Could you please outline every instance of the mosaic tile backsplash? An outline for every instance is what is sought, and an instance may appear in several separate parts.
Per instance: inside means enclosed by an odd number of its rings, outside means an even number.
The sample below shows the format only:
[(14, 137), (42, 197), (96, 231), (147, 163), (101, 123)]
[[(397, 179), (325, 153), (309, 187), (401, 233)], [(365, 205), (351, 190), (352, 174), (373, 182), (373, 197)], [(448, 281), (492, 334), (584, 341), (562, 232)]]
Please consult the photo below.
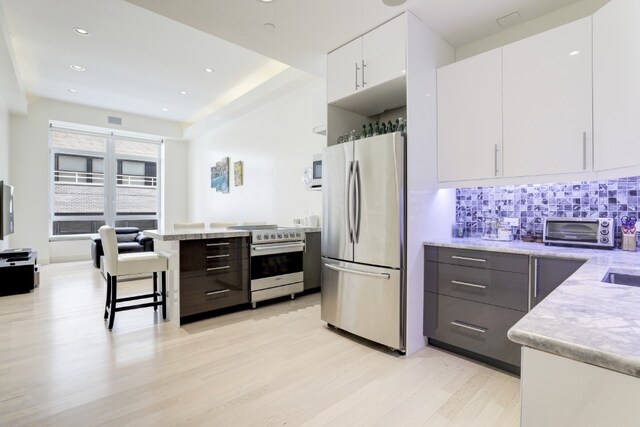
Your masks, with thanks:
[[(498, 217), (520, 217), (520, 234), (529, 230), (542, 233), (542, 218), (549, 217), (619, 218), (626, 215), (638, 217), (640, 181), (639, 176), (613, 180), (590, 181), (512, 186), (461, 188), (456, 189), (456, 223), (464, 224), (465, 235), (473, 237), (481, 236), (485, 218)], [(616, 219), (616, 243), (619, 245), (621, 230)]]

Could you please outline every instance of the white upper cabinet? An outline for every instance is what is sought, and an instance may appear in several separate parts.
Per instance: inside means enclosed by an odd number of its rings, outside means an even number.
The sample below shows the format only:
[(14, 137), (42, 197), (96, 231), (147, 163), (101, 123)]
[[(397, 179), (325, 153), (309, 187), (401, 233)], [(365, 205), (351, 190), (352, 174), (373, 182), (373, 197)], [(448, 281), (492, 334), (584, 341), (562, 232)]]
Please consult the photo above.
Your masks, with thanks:
[(502, 56), (501, 49), (496, 49), (440, 68), (437, 75), (438, 105), (438, 181), (450, 181), (492, 178), (501, 175), (502, 123)]
[(349, 96), (357, 92), (403, 76), (406, 69), (406, 16), (403, 14), (353, 41), (328, 54), (327, 65), (328, 102), (332, 103)]
[(637, 154), (640, 142), (640, 0), (613, 0), (593, 15), (593, 34), (594, 114), (595, 169), (602, 170), (636, 165), (640, 164)]
[(362, 38), (359, 38), (328, 54), (327, 63), (328, 101), (331, 102), (345, 97), (353, 93), (362, 88)]
[(503, 111), (504, 177), (510, 177), (583, 172), (593, 169), (592, 144), (592, 20), (588, 17), (503, 47)]
[(364, 74), (363, 87), (366, 89), (402, 76), (406, 73), (406, 17), (402, 15), (373, 30), (362, 37), (362, 56), (364, 67)]

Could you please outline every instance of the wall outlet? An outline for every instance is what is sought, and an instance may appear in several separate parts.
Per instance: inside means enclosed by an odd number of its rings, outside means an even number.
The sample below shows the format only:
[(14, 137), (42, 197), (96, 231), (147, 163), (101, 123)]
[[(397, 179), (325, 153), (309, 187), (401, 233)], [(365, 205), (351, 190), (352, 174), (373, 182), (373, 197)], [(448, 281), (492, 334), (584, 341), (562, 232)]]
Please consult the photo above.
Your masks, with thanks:
[(512, 227), (519, 227), (520, 223), (520, 219), (515, 217), (506, 217), (508, 218), (503, 218), (502, 221), (503, 224), (508, 224)]

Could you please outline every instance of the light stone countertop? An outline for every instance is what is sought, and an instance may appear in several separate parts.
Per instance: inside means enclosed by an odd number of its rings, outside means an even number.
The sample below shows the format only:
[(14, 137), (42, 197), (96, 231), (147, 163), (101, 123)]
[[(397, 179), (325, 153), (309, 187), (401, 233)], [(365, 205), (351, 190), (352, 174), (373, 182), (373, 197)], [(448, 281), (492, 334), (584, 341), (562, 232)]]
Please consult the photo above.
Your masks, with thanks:
[[(250, 236), (250, 232), (245, 230), (237, 230), (225, 228), (197, 228), (193, 229), (182, 229), (176, 230), (170, 229), (146, 230), (142, 232), (144, 236), (164, 241), (196, 240), (203, 239), (225, 238), (240, 237), (245, 237)], [(316, 227), (311, 227), (303, 226), (299, 227), (292, 226), (288, 227), (303, 230), (306, 232), (320, 232), (322, 228)]]
[(587, 249), (553, 246), (546, 246), (540, 243), (486, 241), (478, 238), (450, 238), (425, 242), (425, 245), (523, 254), (527, 255), (559, 257), (588, 260), (587, 262), (509, 330), (508, 335), (511, 340), (525, 346), (634, 376), (640, 377), (640, 287), (609, 284), (601, 281), (610, 268), (622, 273), (640, 274), (640, 253), (617, 250)]
[(163, 241), (199, 240), (202, 239), (227, 238), (236, 237), (249, 237), (251, 232), (242, 230), (232, 230), (225, 228), (211, 228), (200, 229), (197, 228), (193, 229), (166, 230), (162, 229), (154, 230), (146, 230), (142, 232), (144, 236)]

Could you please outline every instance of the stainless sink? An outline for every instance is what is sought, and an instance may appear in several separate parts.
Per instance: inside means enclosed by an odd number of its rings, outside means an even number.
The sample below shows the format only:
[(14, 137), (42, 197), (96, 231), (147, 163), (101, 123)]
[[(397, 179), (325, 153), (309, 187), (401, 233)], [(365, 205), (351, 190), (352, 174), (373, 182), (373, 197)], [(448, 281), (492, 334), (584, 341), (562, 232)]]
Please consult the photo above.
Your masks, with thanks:
[(602, 281), (607, 283), (623, 285), (640, 287), (640, 271), (638, 271), (638, 274), (634, 274), (627, 272), (619, 271), (615, 271), (609, 270), (602, 280)]

